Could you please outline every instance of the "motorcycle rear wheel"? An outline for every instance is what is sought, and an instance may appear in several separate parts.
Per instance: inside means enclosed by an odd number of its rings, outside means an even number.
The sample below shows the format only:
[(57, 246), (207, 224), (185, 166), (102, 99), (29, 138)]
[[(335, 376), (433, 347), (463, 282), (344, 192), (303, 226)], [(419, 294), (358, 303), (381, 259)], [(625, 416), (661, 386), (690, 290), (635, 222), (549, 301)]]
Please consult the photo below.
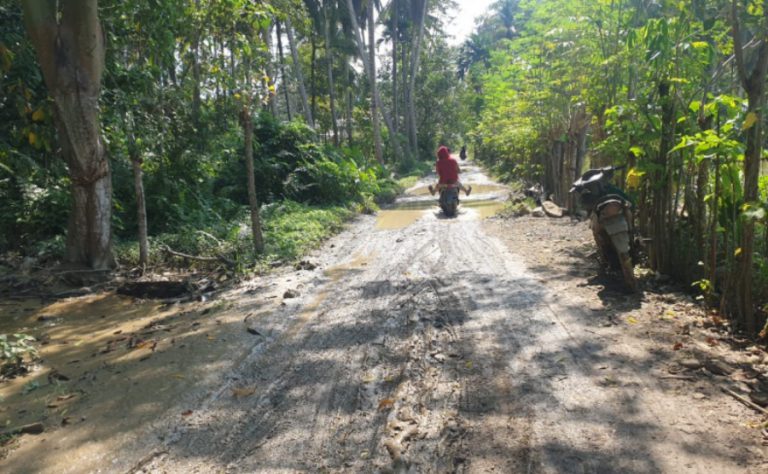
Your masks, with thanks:
[(624, 282), (628, 289), (632, 292), (637, 292), (638, 288), (637, 281), (634, 275), (632, 259), (628, 253), (622, 253), (619, 257), (621, 264), (621, 268)]
[(455, 204), (447, 204), (441, 207), (444, 215), (448, 217), (453, 217), (456, 215), (457, 211), (457, 205)]

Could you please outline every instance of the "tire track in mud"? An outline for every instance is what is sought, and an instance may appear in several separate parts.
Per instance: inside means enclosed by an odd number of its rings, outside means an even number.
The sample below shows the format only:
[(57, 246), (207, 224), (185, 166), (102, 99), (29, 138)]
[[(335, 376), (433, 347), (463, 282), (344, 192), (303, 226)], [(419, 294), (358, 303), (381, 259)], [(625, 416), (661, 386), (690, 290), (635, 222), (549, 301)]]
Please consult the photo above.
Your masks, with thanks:
[(220, 399), (189, 419), (189, 425), (170, 446), (171, 453), (151, 466), (156, 470), (223, 469), (237, 471), (306, 470), (452, 472), (473, 471), (492, 466), (516, 470), (530, 462), (526, 450), (530, 412), (522, 402), (527, 383), (516, 384), (509, 375), (521, 369), (509, 365), (525, 342), (531, 320), (525, 313), (540, 297), (523, 270), (497, 242), (486, 237), (472, 211), (466, 211), (457, 219), (440, 219), (436, 213), (427, 212), (425, 217), (403, 230), (370, 232), (370, 222), (358, 223), (358, 232), (335, 239), (327, 264), (340, 257), (351, 265), (365, 255), (366, 265), (346, 267), (344, 263), (328, 269), (325, 278), (317, 277), (313, 301), (284, 316), (292, 322), (273, 323), (281, 332), (262, 350), (255, 350), (232, 377), (239, 386), (257, 387), (247, 400)]
[[(679, 461), (694, 472), (705, 472), (709, 461), (722, 472), (740, 472), (724, 458), (699, 456), (674, 438), (678, 432), (664, 425), (658, 406), (674, 411), (675, 399), (659, 392), (650, 375), (633, 373), (636, 361), (614, 372), (618, 380), (611, 381), (601, 370), (620, 352), (588, 326), (573, 296), (554, 294), (498, 239), (488, 235), (473, 209), (466, 205), (458, 219), (443, 219), (432, 209), (404, 229), (374, 230), (373, 217), (364, 217), (325, 246), (315, 257), (323, 270), (315, 270), (303, 301), (262, 317), (258, 322), (270, 336), (253, 349), (236, 370), (226, 375), (228, 385), (248, 388), (247, 397), (216, 396), (187, 418), (184, 426), (168, 438), (163, 454), (146, 466), (146, 471), (187, 472), (512, 472), (671, 472)], [(704, 422), (692, 407), (677, 407), (683, 415)], [(475, 169), (475, 177), (487, 180)]]
[[(328, 469), (370, 470), (408, 467), (417, 464), (439, 471), (452, 470), (454, 459), (462, 462), (467, 457), (448, 455), (456, 448), (461, 430), (457, 419), (458, 375), (445, 360), (457, 354), (450, 347), (457, 342), (452, 326), (466, 317), (462, 311), (446, 310), (446, 302), (455, 307), (453, 296), (439, 294), (445, 283), (427, 275), (432, 271), (420, 264), (418, 256), (435, 254), (430, 236), (425, 235), (414, 245), (384, 245), (387, 257), (366, 269), (329, 281), (318, 293), (321, 303), (307, 305), (314, 310), (310, 318), (302, 318), (300, 309), (293, 324), (267, 348), (245, 362), (237, 378), (241, 386), (258, 386), (269, 380), (246, 402), (222, 399), (204, 412), (189, 418), (190, 425), (172, 446), (172, 453), (152, 469), (225, 468), (242, 471), (293, 469), (303, 470)], [(351, 255), (364, 253), (369, 245), (355, 245), (344, 253)]]

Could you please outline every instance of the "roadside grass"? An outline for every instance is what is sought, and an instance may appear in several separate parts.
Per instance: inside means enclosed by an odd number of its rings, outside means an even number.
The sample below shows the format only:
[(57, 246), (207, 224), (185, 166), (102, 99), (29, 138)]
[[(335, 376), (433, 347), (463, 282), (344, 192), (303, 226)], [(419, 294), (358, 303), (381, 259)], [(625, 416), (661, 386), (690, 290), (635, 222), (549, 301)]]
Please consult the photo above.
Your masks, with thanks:
[(536, 202), (531, 198), (525, 198), (520, 200), (516, 199), (507, 201), (502, 209), (496, 214), (505, 218), (514, 217), (518, 217), (530, 214), (532, 210), (536, 207)]
[(413, 174), (415, 175), (409, 175), (402, 177), (397, 180), (398, 185), (404, 189), (408, 189), (412, 187), (417, 183), (421, 176)]
[[(317, 205), (285, 200), (263, 206), (261, 210), (262, 228), (266, 250), (260, 255), (256, 255), (253, 248), (248, 209), (244, 206), (234, 219), (227, 221), (215, 221), (200, 224), (184, 224), (173, 232), (150, 236), (150, 250), (149, 267), (159, 268), (175, 266), (197, 268), (220, 264), (220, 262), (203, 262), (170, 256), (166, 249), (190, 255), (208, 257), (221, 255), (235, 263), (235, 273), (264, 272), (273, 266), (297, 261), (330, 237), (342, 230), (344, 223), (359, 213), (371, 214), (379, 211), (379, 205), (391, 203), (406, 189), (414, 185), (431, 170), (431, 164), (425, 162), (413, 167), (408, 172), (393, 179), (383, 178), (378, 180), (372, 192), (361, 195), (358, 200), (340, 204)], [(115, 250), (118, 262), (123, 268), (135, 268), (139, 266), (138, 243), (133, 239), (116, 241)]]
[[(264, 206), (261, 211), (262, 229), (265, 246), (265, 252), (257, 257), (253, 248), (249, 214), (246, 207), (234, 221), (200, 228), (185, 227), (174, 233), (167, 233), (150, 237), (150, 267), (171, 265), (166, 249), (197, 256), (209, 256), (222, 255), (235, 262), (237, 272), (242, 273), (254, 270), (261, 271), (274, 264), (292, 262), (300, 258), (343, 228), (344, 223), (360, 211), (361, 204), (316, 206), (286, 200)], [(119, 242), (114, 246), (118, 261), (122, 267), (137, 267), (139, 262), (138, 243), (132, 240)], [(195, 267), (210, 265), (212, 263), (190, 260), (184, 265)]]
[(260, 259), (269, 261), (280, 260), (294, 260), (301, 257), (311, 250), (318, 247), (324, 240), (342, 230), (345, 222), (354, 216), (354, 211), (348, 207), (338, 206), (316, 207), (289, 201), (284, 201), (267, 207), (263, 214), (263, 225), (265, 244), (265, 255)]
[(401, 188), (400, 191), (401, 192), (414, 186), (419, 180), (433, 171), (434, 162), (429, 161), (417, 161), (411, 163), (408, 170), (402, 170), (397, 174), (396, 181), (397, 185)]

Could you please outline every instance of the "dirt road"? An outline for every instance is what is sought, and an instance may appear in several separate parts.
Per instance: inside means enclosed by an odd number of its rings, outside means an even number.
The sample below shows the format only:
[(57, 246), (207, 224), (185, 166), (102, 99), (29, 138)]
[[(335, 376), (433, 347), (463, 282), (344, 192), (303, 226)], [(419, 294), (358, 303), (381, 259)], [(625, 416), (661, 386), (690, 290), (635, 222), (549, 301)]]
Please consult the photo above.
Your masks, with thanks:
[[(465, 181), (475, 185), (474, 203), (464, 200), (459, 218), (444, 219), (419, 184), (394, 210), (360, 220), (315, 255), (318, 267), (285, 284), (297, 286), (301, 297), (285, 300), (285, 306), (249, 322), (261, 336), (245, 359), (232, 370), (222, 388), (188, 413), (137, 466), (139, 470), (174, 472), (267, 472), (271, 471), (420, 472), (758, 472), (765, 468), (763, 451), (754, 444), (753, 433), (737, 424), (754, 415), (726, 396), (697, 401), (683, 394), (674, 380), (663, 380), (653, 370), (655, 354), (616, 327), (604, 327), (585, 301), (552, 290), (543, 275), (528, 269), (513, 247), (490, 235), (480, 216), (506, 193), (473, 166), (466, 166)], [(714, 411), (726, 404), (725, 415)]]

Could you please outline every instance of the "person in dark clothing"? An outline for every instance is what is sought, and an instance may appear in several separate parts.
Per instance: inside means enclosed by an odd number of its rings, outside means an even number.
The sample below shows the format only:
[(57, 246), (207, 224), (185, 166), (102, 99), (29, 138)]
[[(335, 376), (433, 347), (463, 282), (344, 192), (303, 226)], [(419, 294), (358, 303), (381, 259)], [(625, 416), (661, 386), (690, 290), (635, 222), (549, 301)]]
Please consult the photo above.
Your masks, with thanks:
[(455, 159), (450, 156), (450, 152), (448, 148), (444, 146), (440, 146), (437, 152), (436, 171), (439, 177), (439, 180), (436, 186), (429, 185), (429, 191), (433, 195), (447, 185), (457, 185), (459, 189), (465, 192), (468, 197), (471, 192), (471, 186), (464, 187), (459, 180), (460, 169)]
[(466, 160), (467, 158), (467, 156), (466, 145), (463, 145), (460, 151), (460, 155), (461, 160)]

